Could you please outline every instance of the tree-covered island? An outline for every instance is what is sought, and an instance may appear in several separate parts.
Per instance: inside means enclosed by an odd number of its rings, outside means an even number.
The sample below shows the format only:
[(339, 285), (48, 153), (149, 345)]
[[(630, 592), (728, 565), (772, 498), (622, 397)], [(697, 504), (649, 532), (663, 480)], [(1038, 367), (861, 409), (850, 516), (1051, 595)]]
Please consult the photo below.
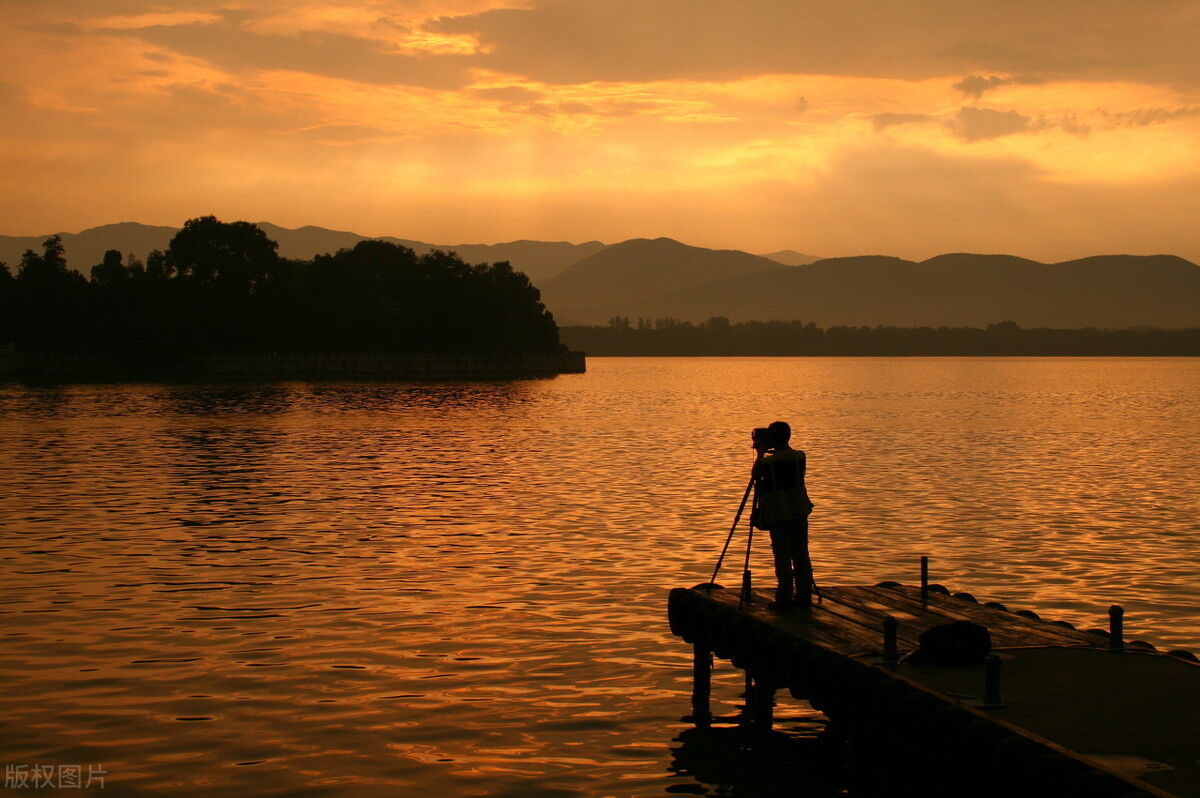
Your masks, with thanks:
[(344, 355), (348, 353), (380, 353), (435, 357), (533, 358), (564, 356), (555, 321), (528, 278), (505, 262), (470, 265), (453, 253), (436, 251), (420, 256), (404, 246), (371, 240), (305, 261), (279, 257), (276, 243), (253, 223), (227, 222), (208, 216), (188, 220), (165, 251), (150, 251), (144, 261), (111, 249), (90, 271), (90, 279), (70, 268), (59, 237), (46, 239), (41, 254), (27, 250), (15, 270), (0, 263), (0, 347), (8, 341), (18, 357), (87, 357), (153, 370), (203, 358), (275, 355)]

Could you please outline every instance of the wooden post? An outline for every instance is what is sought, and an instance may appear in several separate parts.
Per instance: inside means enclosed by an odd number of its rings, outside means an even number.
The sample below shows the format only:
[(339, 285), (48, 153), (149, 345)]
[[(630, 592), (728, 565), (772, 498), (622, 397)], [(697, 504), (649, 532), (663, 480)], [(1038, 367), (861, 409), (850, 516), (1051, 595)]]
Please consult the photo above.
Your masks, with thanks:
[(991, 653), (986, 656), (984, 670), (984, 688), (983, 707), (1003, 707), (1001, 688), (1001, 669), (1002, 661), (998, 655)]
[(921, 599), (922, 607), (927, 607), (928, 587), (928, 557), (923, 555), (920, 559), (920, 579)]
[(898, 621), (894, 616), (888, 615), (883, 622), (883, 658), (885, 662), (893, 663), (896, 662), (898, 653), (897, 640)]
[(1112, 605), (1108, 611), (1110, 622), (1109, 650), (1119, 651), (1124, 649), (1123, 632), (1123, 617), (1124, 611), (1122, 607), (1118, 605)]
[(750, 677), (749, 672), (750, 684), (747, 695), (747, 713), (750, 726), (762, 731), (770, 731), (773, 726), (773, 713), (776, 689), (760, 676)]
[(739, 602), (739, 611), (743, 608), (746, 603), (752, 601), (752, 577), (750, 569), (746, 569), (743, 573), (741, 592)]
[(698, 643), (694, 645), (693, 674), (692, 709), (692, 719), (696, 726), (705, 727), (711, 725), (712, 718), (710, 701), (711, 687), (712, 653), (705, 647)]

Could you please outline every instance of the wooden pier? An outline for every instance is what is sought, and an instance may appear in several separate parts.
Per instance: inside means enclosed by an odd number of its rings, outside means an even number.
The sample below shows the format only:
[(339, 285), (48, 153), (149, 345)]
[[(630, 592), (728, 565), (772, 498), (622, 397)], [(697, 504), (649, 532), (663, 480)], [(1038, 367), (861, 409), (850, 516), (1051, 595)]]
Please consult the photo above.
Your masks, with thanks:
[[(732, 590), (709, 584), (672, 590), (669, 599), (670, 630), (694, 645), (693, 722), (708, 725), (713, 654), (746, 671), (745, 724), (769, 730), (777, 691), (784, 690), (826, 714), (846, 735), (857, 773), (865, 773), (879, 795), (1012, 796), (1155, 796), (1200, 797), (1200, 665), (1189, 651), (1161, 653), (1145, 642), (1125, 642), (1120, 607), (1110, 611), (1110, 629), (1077, 630), (1065, 622), (1047, 622), (1028, 610), (1017, 611), (936, 585), (920, 588), (884, 582), (875, 586), (826, 587), (813, 609), (773, 611), (767, 593)], [(989, 629), (993, 652), (984, 664), (962, 667), (917, 664), (909, 657), (924, 630), (956, 621), (969, 621)]]

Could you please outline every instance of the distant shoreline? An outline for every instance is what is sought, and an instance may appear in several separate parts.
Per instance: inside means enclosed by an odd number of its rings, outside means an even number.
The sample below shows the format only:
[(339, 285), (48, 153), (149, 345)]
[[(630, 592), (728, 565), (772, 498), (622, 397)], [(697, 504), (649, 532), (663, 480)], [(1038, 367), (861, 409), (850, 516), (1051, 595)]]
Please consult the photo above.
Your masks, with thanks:
[(1183, 358), (1200, 357), (1200, 354), (1062, 354), (1048, 353), (1026, 354), (968, 354), (946, 353), (888, 354), (855, 353), (847, 354), (756, 354), (752, 353), (724, 354), (684, 353), (660, 354), (598, 354), (588, 353), (587, 358), (709, 358), (713, 359), (732, 358), (890, 358), (898, 359), (909, 358), (972, 358), (976, 359), (1033, 358)]
[(0, 350), (0, 381), (22, 380), (72, 382), (149, 380), (338, 379), (434, 380), (523, 379), (586, 372), (586, 359), (583, 352), (512, 355), (449, 355), (370, 353), (300, 354), (277, 353), (200, 356), (172, 362), (143, 362), (109, 355), (28, 353)]
[(731, 323), (724, 319), (712, 319), (700, 324), (664, 319), (634, 327), (621, 318), (608, 326), (561, 326), (560, 337), (570, 348), (586, 350), (590, 356), (906, 356), (1135, 357), (1200, 356), (1200, 328), (1178, 329), (1137, 328), (1123, 329), (1095, 329), (1023, 328), (1009, 321), (983, 328), (953, 327), (819, 327), (810, 323), (782, 321)]

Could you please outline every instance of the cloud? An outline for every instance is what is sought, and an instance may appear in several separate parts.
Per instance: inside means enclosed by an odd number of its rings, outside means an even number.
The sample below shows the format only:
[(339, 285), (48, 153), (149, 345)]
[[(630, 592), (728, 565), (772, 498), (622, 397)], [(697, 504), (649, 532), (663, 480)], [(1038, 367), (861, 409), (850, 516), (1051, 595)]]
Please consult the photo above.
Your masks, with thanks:
[(829, 74), (918, 79), (966, 73), (964, 91), (980, 93), (1001, 84), (984, 75), (1001, 76), (998, 81), (1023, 82), (1032, 74), (1046, 79), (1131, 80), (1200, 86), (1200, 59), (1194, 58), (1194, 42), (1200, 39), (1200, 15), (1195, 15), (1192, 0), (1155, 0), (1152, 14), (1140, 0), (1110, 0), (1099, 13), (1093, 0), (1057, 0), (1053, 3), (1010, 5), (999, 11), (992, 0), (913, 0), (895, 5), (872, 0), (705, 0), (543, 0), (526, 5), (444, 18), (430, 27), (441, 32), (475, 36), (482, 46), (476, 62), (490, 69), (553, 83), (680, 79), (707, 80), (766, 74)]
[(541, 99), (545, 94), (520, 86), (506, 86), (504, 87), (478, 88), (471, 90), (474, 95), (487, 99), (492, 99), (508, 103), (532, 102)]
[(871, 117), (873, 127), (876, 131), (880, 131), (892, 126), (928, 121), (933, 118), (931, 115), (918, 113), (899, 113), (886, 112), (874, 114)]
[(1160, 108), (1138, 109), (1118, 112), (1108, 111), (1102, 111), (1103, 117), (1113, 125), (1120, 127), (1140, 127), (1169, 122), (1200, 115), (1200, 106), (1185, 106), (1172, 109)]
[(1030, 130), (1031, 118), (1015, 111), (1000, 111), (986, 108), (962, 107), (947, 125), (953, 134), (964, 141), (973, 142), (1001, 137)]
[[(926, 255), (953, 248), (1080, 254), (1158, 240), (1163, 250), (1196, 248), (1187, 192), (1200, 184), (1200, 61), (1191, 55), (1198, 24), (1194, 0), (1076, 0), (997, 6), (993, 0), (908, 0), (902, 4), (833, 0), (259, 0), (4, 0), (0, 7), (0, 41), (7, 55), (0, 91), (0, 221), (13, 232), (66, 229), (125, 218), (174, 223), (209, 208), (229, 217), (316, 224), (433, 240), (671, 236), (706, 245), (844, 253), (869, 250)], [(1151, 202), (1155, 185), (1174, 179), (1169, 202)], [(1134, 196), (1162, 218), (1125, 208)]]
[(337, 33), (306, 31), (289, 34), (259, 34), (245, 30), (225, 20), (218, 23), (194, 23), (183, 25), (155, 25), (118, 32), (184, 55), (203, 59), (223, 69), (238, 72), (253, 70), (285, 70), (303, 72), (371, 84), (408, 85), (447, 89), (458, 88), (469, 83), (466, 55), (419, 56), (401, 52), (381, 41)]
[(961, 91), (964, 95), (978, 99), (986, 92), (1004, 85), (1031, 85), (1043, 82), (1038, 79), (1026, 76), (1018, 76), (1006, 77), (993, 75), (988, 77), (984, 77), (980, 75), (968, 75), (953, 85), (955, 89)]

